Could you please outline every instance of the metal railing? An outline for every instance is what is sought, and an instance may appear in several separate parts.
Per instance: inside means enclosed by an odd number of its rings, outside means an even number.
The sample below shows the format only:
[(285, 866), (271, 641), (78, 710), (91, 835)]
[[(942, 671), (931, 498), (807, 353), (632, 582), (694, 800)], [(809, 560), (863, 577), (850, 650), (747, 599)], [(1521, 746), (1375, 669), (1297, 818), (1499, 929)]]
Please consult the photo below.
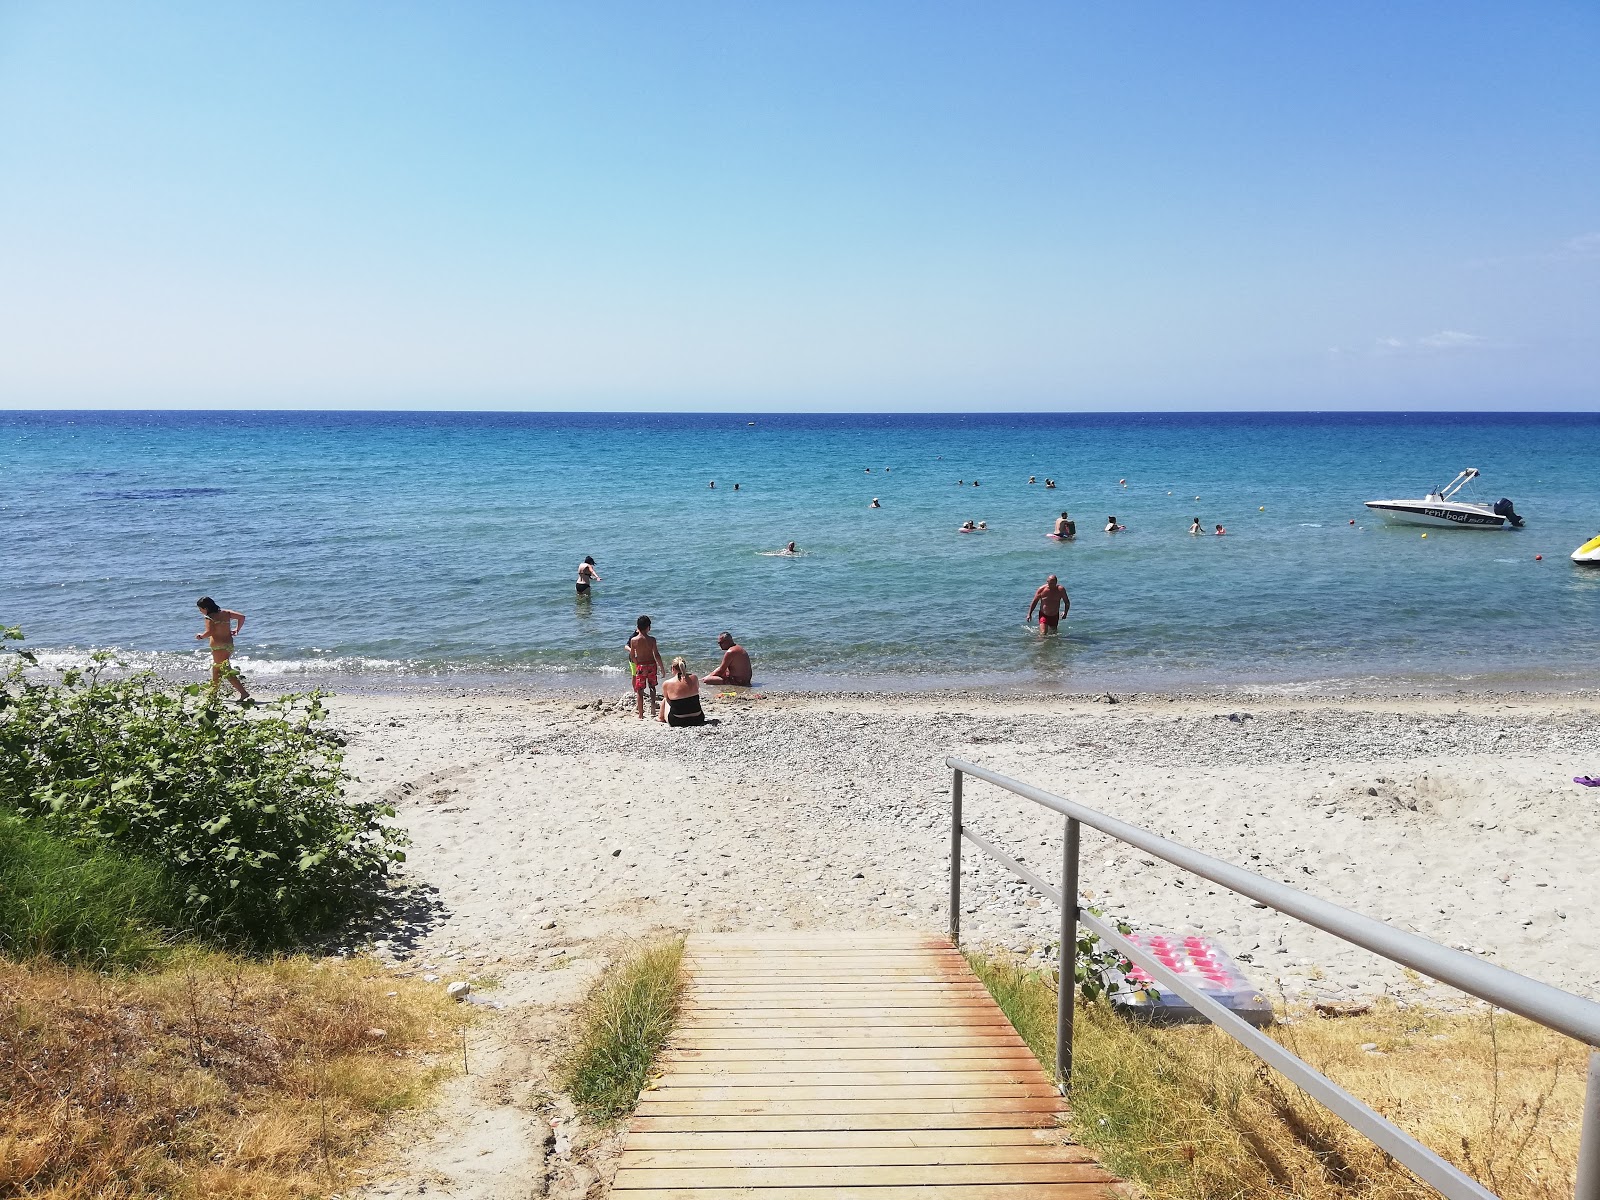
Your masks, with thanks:
[[(968, 841), (1060, 906), (1056, 1074), (1063, 1091), (1070, 1089), (1077, 926), (1082, 924), (1148, 974), (1159, 988), (1171, 991), (1449, 1200), (1498, 1200), (1490, 1191), (1201, 990), (1177, 976), (1148, 951), (1078, 904), (1080, 827), (1085, 825), (1275, 910), (1593, 1047), (1600, 1047), (1600, 1004), (1529, 978), (1265, 878), (1039, 788), (952, 756), (944, 761), (952, 770), (950, 936), (960, 944), (962, 841)], [(969, 774), (1065, 816), (1060, 889), (1053, 886), (963, 824), (963, 778)], [(1600, 1200), (1600, 1054), (1590, 1051), (1574, 1200)]]

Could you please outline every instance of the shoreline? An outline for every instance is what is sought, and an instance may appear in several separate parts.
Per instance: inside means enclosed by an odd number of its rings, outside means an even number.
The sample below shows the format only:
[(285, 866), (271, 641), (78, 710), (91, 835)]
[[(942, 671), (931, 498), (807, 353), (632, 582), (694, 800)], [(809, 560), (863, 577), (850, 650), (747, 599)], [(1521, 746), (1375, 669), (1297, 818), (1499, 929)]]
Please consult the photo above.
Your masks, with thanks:
[[(1112, 694), (1119, 701), (1298, 703), (1359, 703), (1406, 699), (1468, 699), (1583, 700), (1600, 698), (1600, 673), (1452, 674), (1435, 672), (1330, 676), (1294, 679), (1247, 674), (1215, 682), (1182, 677), (1164, 686), (1148, 675), (1109, 675), (1062, 679), (1033, 674), (946, 676), (878, 672), (834, 673), (780, 671), (764, 679), (759, 673), (751, 691), (765, 696), (864, 701), (879, 698), (979, 699), (996, 702), (1054, 699), (1070, 702), (1097, 702)], [(393, 697), (451, 694), (567, 700), (629, 694), (629, 678), (620, 667), (580, 670), (465, 666), (443, 670), (316, 670), (300, 665), (305, 660), (255, 660), (243, 652), (235, 660), (255, 691), (276, 694), (319, 690), (329, 694)], [(192, 682), (208, 674), (211, 660), (200, 651), (111, 651), (130, 671), (147, 669), (172, 682)], [(94, 649), (29, 646), (43, 663), (40, 678), (61, 667), (86, 664)]]

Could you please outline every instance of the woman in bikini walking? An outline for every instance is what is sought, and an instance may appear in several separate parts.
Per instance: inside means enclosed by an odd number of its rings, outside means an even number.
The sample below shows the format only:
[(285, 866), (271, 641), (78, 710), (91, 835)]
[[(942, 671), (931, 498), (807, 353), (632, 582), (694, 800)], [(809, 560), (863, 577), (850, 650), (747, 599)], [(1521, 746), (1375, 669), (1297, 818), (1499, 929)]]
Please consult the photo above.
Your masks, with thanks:
[[(196, 640), (209, 640), (212, 658), (212, 687), (217, 687), (221, 682), (224, 664), (228, 663), (233, 652), (235, 635), (244, 627), (245, 615), (237, 611), (222, 609), (210, 596), (199, 598), (197, 604), (206, 622), (206, 629), (195, 635)], [(238, 673), (230, 669), (227, 680), (238, 693), (241, 702), (250, 702), (251, 698), (246, 690)]]

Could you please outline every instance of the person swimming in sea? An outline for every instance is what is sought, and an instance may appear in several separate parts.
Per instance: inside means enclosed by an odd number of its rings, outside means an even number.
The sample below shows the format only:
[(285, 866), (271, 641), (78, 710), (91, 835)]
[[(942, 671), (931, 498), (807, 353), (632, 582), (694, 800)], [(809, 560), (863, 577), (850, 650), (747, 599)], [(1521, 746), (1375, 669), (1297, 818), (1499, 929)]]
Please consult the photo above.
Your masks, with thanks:
[(227, 666), (233, 654), (235, 637), (241, 631), (246, 619), (243, 613), (222, 608), (210, 596), (203, 596), (196, 603), (206, 622), (206, 628), (195, 636), (195, 640), (209, 640), (212, 660), (211, 681), (214, 690), (221, 682), (225, 671), (229, 683), (237, 692), (242, 703), (254, 704), (237, 671)]
[(796, 556), (799, 554), (796, 541), (790, 541), (778, 554), (782, 556)]
[(967, 520), (958, 529), (959, 532), (968, 533), (976, 532), (976, 525), (972, 520)]
[(595, 568), (595, 561), (592, 556), (586, 556), (577, 567), (576, 595), (580, 597), (589, 597), (592, 583), (600, 581), (601, 577)]
[(1200, 519), (1197, 515), (1193, 519), (1189, 532), (1192, 535), (1200, 535), (1203, 531)]
[(1223, 525), (1219, 523), (1215, 527), (1215, 536), (1225, 536), (1226, 531)]
[(869, 506), (870, 508), (875, 509), (881, 508), (879, 498), (873, 497)]
[(1036, 477), (1031, 475), (1030, 475), (1027, 482), (1030, 486), (1036, 484)]
[(1045, 486), (1048, 489), (1055, 489), (1057, 485), (1053, 478), (1046, 477)]
[(1061, 539), (1074, 539), (1076, 533), (1075, 522), (1071, 521), (1067, 511), (1062, 511), (1059, 518), (1055, 521), (1054, 532), (1055, 536)]
[(1113, 515), (1108, 517), (1104, 532), (1111, 533), (1125, 531), (1126, 527), (1118, 522), (1116, 517)]

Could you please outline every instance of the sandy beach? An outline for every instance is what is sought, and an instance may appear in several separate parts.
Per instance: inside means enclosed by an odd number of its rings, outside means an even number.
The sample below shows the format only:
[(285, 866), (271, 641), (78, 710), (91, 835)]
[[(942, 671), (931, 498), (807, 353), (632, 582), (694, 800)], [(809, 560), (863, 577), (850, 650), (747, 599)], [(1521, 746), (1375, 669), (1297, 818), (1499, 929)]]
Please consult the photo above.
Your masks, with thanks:
[[(376, 944), (393, 971), (496, 981), (476, 999), (507, 1011), (476, 1028), (476, 1074), (455, 1082), (427, 1135), (403, 1143), (400, 1173), (369, 1195), (513, 1196), (515, 1179), (541, 1176), (550, 1195), (582, 1195), (604, 1171), (609, 1142), (579, 1129), (551, 1079), (569, 1008), (618, 948), (635, 938), (682, 930), (946, 928), (949, 777), (942, 758), (951, 753), (1040, 785), (1252, 870), (1587, 996), (1600, 996), (1599, 895), (1588, 883), (1600, 822), (1597, 798), (1570, 778), (1595, 771), (1595, 698), (1488, 696), (1347, 701), (1136, 697), (1077, 699), (895, 695), (707, 700), (714, 724), (685, 731), (634, 718), (629, 700), (417, 694), (337, 697), (332, 706), (362, 792), (390, 797), (412, 838), (407, 877), (435, 891), (433, 916)], [(1389, 996), (1451, 1004), (1460, 996), (1085, 830), (1081, 887), (1089, 902), (1142, 926), (1208, 933), (1237, 956), (1259, 986), (1288, 1001)], [(1055, 909), (969, 850), (963, 919), (966, 943), (1036, 955), (1055, 940)], [(1059, 868), (1060, 818), (976, 781), (966, 788), (967, 822), (1051, 878)]]
[[(669, 929), (946, 927), (949, 753), (989, 765), (1263, 874), (1584, 994), (1600, 994), (1589, 857), (1600, 827), (1594, 795), (1570, 779), (1595, 769), (1594, 700), (1502, 697), (1345, 702), (1226, 702), (1155, 698), (1100, 702), (922, 696), (767, 698), (707, 702), (715, 724), (689, 731), (636, 720), (619, 696), (592, 701), (422, 696), (340, 698), (333, 703), (361, 788), (390, 796), (414, 839), (408, 873), (437, 888), (443, 914), (416, 947), (427, 954), (515, 962), (590, 940)], [(1405, 992), (1414, 986), (1385, 964), (1086, 830), (1082, 888), (1094, 904), (1141, 924), (1210, 933), (1250, 964), (1261, 983), (1288, 991)], [(1054, 912), (969, 850), (964, 930), (970, 941), (1029, 953), (1054, 939)], [(1060, 818), (976, 782), (968, 786), (967, 821), (1051, 876), (1059, 860)]]

